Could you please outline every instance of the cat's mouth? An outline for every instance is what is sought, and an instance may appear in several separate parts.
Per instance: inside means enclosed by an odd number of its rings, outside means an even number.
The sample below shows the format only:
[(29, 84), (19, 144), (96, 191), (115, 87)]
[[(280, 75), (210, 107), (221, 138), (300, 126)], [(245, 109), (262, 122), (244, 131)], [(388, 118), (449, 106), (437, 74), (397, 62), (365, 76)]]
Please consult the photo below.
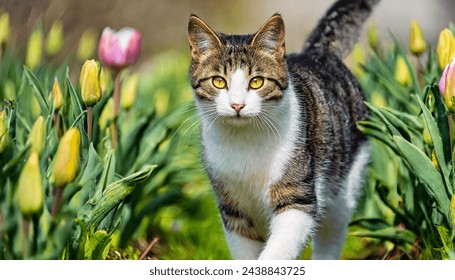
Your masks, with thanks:
[(224, 116), (221, 120), (223, 123), (228, 125), (242, 127), (240, 126), (245, 126), (249, 125), (253, 123), (253, 119), (251, 116), (247, 116), (238, 114), (236, 115), (228, 116)]

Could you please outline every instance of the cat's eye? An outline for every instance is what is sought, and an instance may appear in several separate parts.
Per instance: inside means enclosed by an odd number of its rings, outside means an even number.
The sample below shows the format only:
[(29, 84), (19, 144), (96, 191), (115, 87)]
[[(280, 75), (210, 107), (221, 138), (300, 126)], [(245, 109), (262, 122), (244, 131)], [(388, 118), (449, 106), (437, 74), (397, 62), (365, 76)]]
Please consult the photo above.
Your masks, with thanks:
[(222, 89), (226, 88), (227, 84), (225, 79), (219, 76), (216, 76), (212, 78), (212, 83), (216, 88), (221, 89)]
[(252, 89), (258, 89), (263, 86), (264, 82), (264, 79), (261, 77), (255, 77), (251, 79), (249, 83), (249, 87)]

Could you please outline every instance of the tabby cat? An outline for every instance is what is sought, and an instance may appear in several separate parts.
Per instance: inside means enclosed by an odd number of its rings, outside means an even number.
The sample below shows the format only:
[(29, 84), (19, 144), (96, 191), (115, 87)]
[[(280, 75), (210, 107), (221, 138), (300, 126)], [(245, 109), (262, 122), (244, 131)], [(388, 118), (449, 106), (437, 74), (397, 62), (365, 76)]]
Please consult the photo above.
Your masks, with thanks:
[(338, 0), (327, 12), (310, 35), (301, 53), (286, 55), (285, 50), (285, 26), (280, 14), (273, 15), (256, 33), (248, 35), (228, 35), (214, 31), (196, 15), (189, 16), (188, 35), (191, 55), (190, 78), (201, 123), (202, 158), (216, 195), (227, 240), (233, 259), (296, 259), (310, 238), (313, 243), (313, 259), (339, 259), (353, 211), (362, 185), (365, 167), (369, 161), (370, 149), (367, 137), (356, 128), (356, 122), (367, 119), (368, 113), (358, 82), (341, 60), (349, 53), (373, 7), (379, 0)]

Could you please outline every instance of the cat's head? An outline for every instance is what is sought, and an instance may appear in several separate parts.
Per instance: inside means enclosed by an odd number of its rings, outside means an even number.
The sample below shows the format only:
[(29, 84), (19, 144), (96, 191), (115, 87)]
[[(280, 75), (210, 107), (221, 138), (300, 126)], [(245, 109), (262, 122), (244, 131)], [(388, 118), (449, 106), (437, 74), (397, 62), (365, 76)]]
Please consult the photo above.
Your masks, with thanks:
[(285, 33), (284, 22), (279, 14), (274, 14), (255, 34), (243, 35), (229, 35), (215, 32), (203, 21), (195, 15), (190, 16), (188, 27), (188, 35), (192, 59), (190, 69), (190, 76), (191, 84), (200, 108), (205, 114), (235, 125), (249, 123), (250, 120), (265, 114), (270, 114), (269, 110), (278, 104), (283, 96), (283, 92), (288, 86), (288, 76), (285, 59)]

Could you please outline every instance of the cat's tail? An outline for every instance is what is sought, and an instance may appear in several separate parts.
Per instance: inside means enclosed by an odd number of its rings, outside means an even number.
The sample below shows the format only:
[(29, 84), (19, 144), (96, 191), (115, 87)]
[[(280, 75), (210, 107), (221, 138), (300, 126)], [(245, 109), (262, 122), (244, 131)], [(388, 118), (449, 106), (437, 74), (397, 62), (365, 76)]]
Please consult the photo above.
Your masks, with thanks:
[(360, 34), (363, 24), (369, 16), (374, 5), (378, 3), (381, 0), (337, 0), (329, 9), (324, 16), (319, 22), (316, 27), (309, 36), (303, 48), (304, 52), (312, 51), (325, 52), (330, 52), (335, 54), (342, 58), (346, 56), (350, 53), (353, 46), (356, 42)]

